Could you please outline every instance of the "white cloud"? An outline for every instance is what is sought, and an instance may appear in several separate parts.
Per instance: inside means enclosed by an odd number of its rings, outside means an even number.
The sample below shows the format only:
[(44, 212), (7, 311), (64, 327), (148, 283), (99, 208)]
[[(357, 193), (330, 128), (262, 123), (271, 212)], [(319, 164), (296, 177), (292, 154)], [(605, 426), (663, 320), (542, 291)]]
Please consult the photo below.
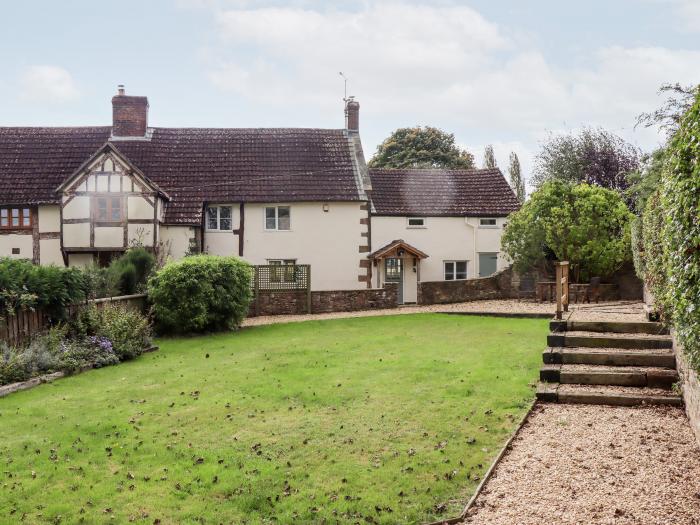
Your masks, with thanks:
[(35, 102), (62, 102), (76, 99), (79, 95), (79, 91), (70, 73), (65, 69), (57, 66), (47, 65), (35, 65), (25, 68), (20, 77), (20, 98), (24, 100)]
[[(291, 96), (297, 106), (338, 113), (342, 84), (337, 72), (342, 70), (350, 77), (350, 94), (357, 95), (363, 107), (362, 122), (374, 122), (373, 130), (362, 127), (367, 154), (374, 152), (379, 126), (386, 128), (382, 133), (403, 125), (432, 124), (454, 133), (459, 141), (478, 145), (470, 150), (480, 156), (484, 143), (494, 143), (500, 164), (505, 168), (511, 148), (519, 153), (527, 177), (531, 172), (533, 154), (548, 131), (572, 130), (584, 126), (603, 126), (646, 148), (653, 147), (659, 136), (652, 130), (633, 130), (636, 115), (660, 105), (656, 89), (665, 82), (693, 83), (699, 80), (700, 51), (647, 47), (592, 47), (585, 65), (552, 63), (533, 41), (519, 41), (511, 31), (488, 20), (474, 9), (454, 4), (420, 5), (369, 0), (353, 10), (317, 9), (306, 7), (254, 7), (253, 3), (215, 11), (221, 45), (208, 51), (209, 79), (221, 89), (231, 91), (252, 102), (270, 106), (287, 104)], [(692, 11), (700, 9), (700, 1), (672, 0)]]

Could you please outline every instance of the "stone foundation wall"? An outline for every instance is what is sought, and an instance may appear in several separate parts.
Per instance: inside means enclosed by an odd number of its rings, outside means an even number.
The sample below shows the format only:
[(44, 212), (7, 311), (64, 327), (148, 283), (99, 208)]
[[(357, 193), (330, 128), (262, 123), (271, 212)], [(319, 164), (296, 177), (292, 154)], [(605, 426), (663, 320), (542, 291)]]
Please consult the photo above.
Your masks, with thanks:
[(683, 397), (685, 404), (685, 409), (691, 426), (700, 444), (700, 378), (695, 370), (691, 367), (687, 356), (684, 352), (682, 347), (678, 343), (675, 334), (672, 330), (674, 349), (676, 356), (678, 372), (681, 380)]
[(510, 267), (489, 277), (454, 281), (442, 281), (420, 282), (418, 288), (418, 304), (440, 304), (492, 299), (508, 299), (517, 295), (517, 282), (514, 278), (514, 273)]
[[(311, 291), (311, 313), (323, 313), (394, 308), (398, 306), (398, 285), (389, 283), (381, 289), (342, 290), (328, 291)], [(284, 292), (261, 293), (258, 299), (254, 299), (250, 306), (249, 317), (261, 315), (296, 315), (308, 313), (307, 308), (307, 295), (305, 291), (282, 291)]]

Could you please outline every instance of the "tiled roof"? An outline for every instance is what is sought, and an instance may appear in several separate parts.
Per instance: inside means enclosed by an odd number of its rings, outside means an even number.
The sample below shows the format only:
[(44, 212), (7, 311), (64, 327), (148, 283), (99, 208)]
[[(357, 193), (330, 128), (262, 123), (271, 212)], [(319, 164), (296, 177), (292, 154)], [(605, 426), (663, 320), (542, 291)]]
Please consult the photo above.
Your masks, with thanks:
[(367, 257), (371, 259), (382, 258), (388, 254), (392, 254), (401, 249), (402, 249), (408, 252), (412, 255), (421, 259), (429, 257), (426, 253), (413, 246), (402, 239), (394, 240), (371, 253)]
[(378, 215), (455, 216), (506, 216), (520, 207), (514, 193), (498, 168), (495, 169), (451, 170), (437, 169), (370, 169), (370, 177), (372, 185), (371, 199), (374, 213)]
[[(299, 129), (238, 129), (152, 128), (151, 140), (117, 140), (113, 145), (172, 199), (166, 209), (166, 223), (199, 224), (203, 202), (357, 201), (362, 199), (357, 185), (351, 145), (344, 130)], [(0, 128), (0, 203), (33, 204), (59, 202), (55, 189), (101, 146), (109, 139), (111, 127), (82, 128)]]

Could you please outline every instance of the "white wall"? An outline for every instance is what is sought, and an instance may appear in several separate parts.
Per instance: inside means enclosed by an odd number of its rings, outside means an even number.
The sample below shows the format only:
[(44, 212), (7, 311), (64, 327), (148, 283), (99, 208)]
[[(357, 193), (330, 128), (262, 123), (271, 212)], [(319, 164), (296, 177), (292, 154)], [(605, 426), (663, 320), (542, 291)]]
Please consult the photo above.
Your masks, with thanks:
[[(361, 209), (362, 203), (327, 203), (328, 211), (324, 213), (322, 202), (280, 203), (276, 205), (290, 205), (291, 231), (264, 231), (264, 204), (246, 204), (243, 258), (253, 264), (267, 264), (269, 259), (295, 259), (298, 264), (311, 264), (312, 290), (345, 290), (366, 288), (367, 284), (358, 280), (359, 275), (366, 275), (366, 270), (360, 268), (360, 260), (366, 259), (367, 253), (359, 253), (359, 246), (367, 244), (367, 239), (360, 234), (368, 228), (359, 221), (367, 216), (367, 211)], [(211, 253), (220, 253), (229, 249), (228, 255), (237, 255), (237, 237), (229, 233), (230, 237), (220, 244), (213, 242), (210, 234), (205, 237), (209, 246), (216, 246)], [(230, 238), (236, 239), (234, 246), (227, 248)], [(234, 207), (234, 217), (238, 214)]]
[(61, 251), (60, 239), (42, 239), (39, 241), (40, 249), (40, 265), (49, 265), (53, 264), (59, 266), (64, 266), (64, 262)]
[[(425, 217), (425, 228), (407, 228), (408, 218), (403, 216), (399, 217), (372, 216), (371, 221), (372, 252), (396, 239), (401, 239), (430, 256), (420, 262), (420, 281), (439, 281), (444, 279), (444, 261), (453, 260), (467, 260), (468, 278), (478, 278), (478, 252), (494, 252), (499, 253), (498, 269), (506, 268), (507, 264), (500, 254), (500, 242), (505, 218), (497, 218), (497, 228), (478, 227), (479, 218), (450, 217)], [(410, 271), (411, 264), (406, 260), (405, 275)], [(376, 271), (372, 283), (373, 287), (377, 286)]]
[(43, 205), (38, 207), (39, 229), (39, 233), (54, 232), (60, 232), (60, 205)]
[[(26, 234), (0, 234), (0, 256), (7, 256), (14, 259), (33, 259), (33, 239), (31, 231), (30, 229)], [(19, 254), (12, 254), (12, 248), (19, 248)]]
[(190, 239), (195, 239), (195, 227), (185, 226), (160, 226), (160, 240), (169, 251), (169, 255), (171, 259), (176, 260), (184, 257), (188, 250), (190, 245)]

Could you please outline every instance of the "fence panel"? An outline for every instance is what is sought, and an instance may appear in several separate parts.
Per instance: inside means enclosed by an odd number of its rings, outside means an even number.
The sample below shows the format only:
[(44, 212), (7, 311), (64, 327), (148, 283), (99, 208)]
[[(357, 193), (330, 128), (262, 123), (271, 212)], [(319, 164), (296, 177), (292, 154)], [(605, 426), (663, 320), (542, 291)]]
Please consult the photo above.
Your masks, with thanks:
[(258, 265), (254, 266), (253, 280), (253, 288), (257, 308), (260, 294), (288, 291), (305, 291), (307, 296), (307, 312), (311, 314), (311, 267), (307, 264), (302, 265), (292, 264), (275, 264), (271, 265)]

